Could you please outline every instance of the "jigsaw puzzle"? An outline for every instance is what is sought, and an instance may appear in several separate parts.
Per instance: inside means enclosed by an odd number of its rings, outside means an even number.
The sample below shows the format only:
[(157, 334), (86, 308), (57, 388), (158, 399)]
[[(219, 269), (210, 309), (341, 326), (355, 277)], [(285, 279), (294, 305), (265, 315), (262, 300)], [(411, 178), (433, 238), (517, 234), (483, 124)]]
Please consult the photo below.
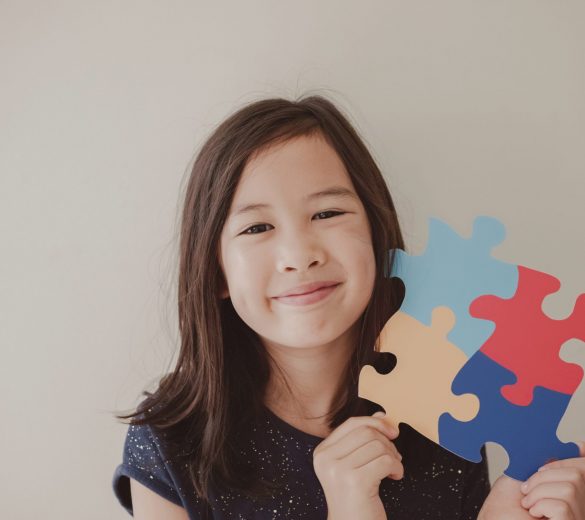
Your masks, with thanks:
[(495, 331), (481, 348), (482, 352), (496, 362), (512, 371), (519, 378), (517, 383), (502, 388), (502, 395), (511, 402), (520, 405), (531, 404), (534, 387), (540, 386), (563, 393), (572, 395), (583, 378), (583, 369), (578, 365), (565, 362), (558, 355), (563, 343), (573, 338), (585, 341), (585, 294), (579, 297), (571, 315), (563, 320), (550, 319), (542, 310), (542, 303), (545, 297), (559, 290), (561, 282), (553, 276), (519, 265), (519, 285), (513, 298), (503, 299), (489, 295), (483, 296), (475, 300), (469, 308), (471, 316), (492, 320), (495, 324)]
[(405, 297), (400, 309), (426, 325), (430, 325), (431, 310), (438, 306), (447, 306), (452, 309), (457, 317), (457, 323), (447, 338), (470, 357), (477, 351), (494, 330), (493, 322), (471, 318), (468, 312), (469, 305), (478, 296), (490, 294), (506, 298), (512, 297), (517, 287), (518, 275), (517, 266), (496, 259), (491, 256), (491, 250), (506, 238), (504, 226), (496, 219), (484, 215), (475, 219), (471, 238), (462, 238), (446, 224), (435, 218), (430, 219), (428, 244), (423, 255), (411, 256), (401, 250), (393, 250), (389, 253), (394, 256), (390, 277), (399, 277), (405, 283)]
[[(433, 310), (431, 327), (428, 327), (407, 314), (400, 311), (394, 314), (386, 324), (380, 334), (380, 351), (393, 353), (399, 361), (392, 373), (392, 377), (380, 374), (372, 366), (366, 365), (361, 370), (358, 390), (359, 396), (374, 401), (379, 400), (384, 409), (393, 410), (388, 422), (398, 429), (400, 422), (405, 422), (430, 439), (439, 443), (438, 419), (447, 409), (461, 421), (467, 421), (476, 416), (479, 409), (479, 401), (475, 395), (456, 396), (451, 391), (451, 385), (454, 378), (467, 361), (466, 355), (446, 339), (448, 333), (455, 325), (455, 316), (452, 310), (447, 307), (438, 307)], [(424, 392), (417, 391), (424, 387)]]
[(400, 308), (385, 325), (379, 336), (381, 351), (393, 353), (397, 359), (396, 367), (388, 374), (380, 374), (372, 366), (364, 366), (359, 375), (358, 395), (379, 404), (386, 410), (386, 420), (396, 426), (400, 423), (407, 423), (432, 440), (462, 457), (475, 462), (481, 460), (480, 449), (485, 442), (497, 442), (507, 451), (510, 463), (504, 474), (523, 481), (549, 460), (577, 457), (580, 451), (575, 443), (562, 443), (556, 436), (556, 430), (576, 389), (583, 379), (583, 368), (560, 359), (559, 352), (564, 342), (574, 338), (585, 341), (585, 293), (579, 297), (570, 316), (562, 320), (551, 319), (542, 312), (543, 298), (559, 290), (560, 282), (554, 276), (493, 258), (490, 251), (505, 238), (505, 227), (497, 219), (482, 216), (475, 219), (471, 238), (463, 238), (438, 219), (431, 218), (428, 245), (423, 255), (411, 256), (400, 250), (389, 251), (390, 257), (394, 259), (387, 277), (399, 277), (405, 283), (405, 298)]
[(510, 403), (500, 394), (499, 389), (504, 385), (514, 382), (517, 378), (513, 373), (495, 362), (479, 351), (466, 364), (453, 381), (453, 390), (456, 394), (472, 392), (480, 398), (480, 412), (475, 419), (466, 423), (454, 419), (447, 413), (439, 418), (439, 430), (440, 444), (451, 451), (471, 461), (477, 462), (481, 461), (480, 448), (485, 442), (490, 441), (500, 444), (507, 451), (510, 461), (505, 474), (520, 480), (525, 480), (541, 466), (553, 459), (561, 459), (579, 456), (579, 447), (573, 443), (563, 443), (556, 437), (556, 430), (572, 396), (539, 387), (535, 389), (533, 402), (528, 406), (521, 406)]

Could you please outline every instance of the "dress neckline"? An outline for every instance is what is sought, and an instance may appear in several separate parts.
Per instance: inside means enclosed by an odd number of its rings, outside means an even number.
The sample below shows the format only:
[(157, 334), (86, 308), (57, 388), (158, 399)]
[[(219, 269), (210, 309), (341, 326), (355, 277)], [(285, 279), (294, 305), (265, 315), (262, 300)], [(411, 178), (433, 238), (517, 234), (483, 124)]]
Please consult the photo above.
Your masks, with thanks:
[(263, 407), (269, 417), (282, 429), (297, 437), (301, 437), (304, 440), (312, 444), (317, 444), (321, 442), (326, 438), (320, 437), (301, 430), (292, 425), (281, 418), (277, 415), (269, 408), (264, 403)]

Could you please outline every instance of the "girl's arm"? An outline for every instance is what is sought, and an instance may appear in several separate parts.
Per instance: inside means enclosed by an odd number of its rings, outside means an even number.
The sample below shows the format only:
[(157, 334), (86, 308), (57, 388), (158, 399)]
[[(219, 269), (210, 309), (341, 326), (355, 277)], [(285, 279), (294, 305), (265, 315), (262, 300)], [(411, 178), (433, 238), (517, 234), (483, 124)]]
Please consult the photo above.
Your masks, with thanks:
[(483, 505), (479, 513), (477, 520), (533, 520), (533, 517), (522, 507), (521, 502), (523, 495), (520, 488), (521, 482), (515, 480), (502, 474), (494, 483), (491, 491)]
[(185, 509), (173, 503), (131, 478), (130, 479), (130, 485), (134, 519), (139, 520), (158, 520), (162, 519), (169, 520), (190, 520)]

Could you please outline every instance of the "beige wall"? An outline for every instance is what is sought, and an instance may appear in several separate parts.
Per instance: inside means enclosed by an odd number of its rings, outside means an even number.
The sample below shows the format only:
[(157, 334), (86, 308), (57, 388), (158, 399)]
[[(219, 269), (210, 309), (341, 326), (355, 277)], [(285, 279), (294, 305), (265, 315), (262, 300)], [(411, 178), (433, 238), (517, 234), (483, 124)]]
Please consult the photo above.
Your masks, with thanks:
[[(171, 362), (176, 343), (171, 269), (174, 261), (176, 204), (186, 168), (202, 139), (216, 123), (240, 104), (268, 95), (296, 96), (311, 90), (331, 96), (350, 114), (380, 163), (396, 201), (411, 250), (423, 250), (430, 214), (451, 222), (461, 233), (469, 233), (474, 215), (488, 213), (506, 222), (509, 239), (495, 251), (498, 257), (556, 274), (565, 287), (545, 301), (545, 310), (559, 319), (569, 313), (578, 290), (585, 291), (584, 261), (585, 127), (585, 4), (580, 0), (471, 0), (274, 2), (250, 0), (243, 2), (150, 1), (36, 2), (5, 1), (0, 4), (0, 213), (2, 248), (0, 303), (2, 455), (0, 518), (121, 519), (129, 517), (115, 501), (109, 482), (121, 456), (125, 427), (114, 422), (109, 411), (134, 406), (139, 396)], [(585, 439), (585, 392), (581, 388), (560, 428), (564, 439)], [(575, 341), (565, 349), (566, 357), (585, 365), (584, 345)], [(494, 450), (494, 468), (502, 467), (503, 451)]]

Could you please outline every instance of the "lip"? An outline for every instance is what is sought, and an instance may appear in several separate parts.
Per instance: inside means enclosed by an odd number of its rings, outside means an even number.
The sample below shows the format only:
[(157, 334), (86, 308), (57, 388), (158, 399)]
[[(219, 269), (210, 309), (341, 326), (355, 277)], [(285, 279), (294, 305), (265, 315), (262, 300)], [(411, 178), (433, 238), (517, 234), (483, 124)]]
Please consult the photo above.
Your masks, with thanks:
[(321, 285), (321, 288), (310, 292), (298, 295), (292, 295), (277, 297), (273, 299), (285, 304), (297, 306), (309, 305), (323, 300), (333, 293), (340, 283), (337, 283), (333, 285), (325, 286)]
[(300, 285), (295, 287), (288, 291), (277, 296), (277, 298), (292, 296), (302, 295), (311, 293), (315, 291), (324, 287), (335, 285), (341, 283), (336, 281), (332, 280), (330, 281), (318, 281)]

